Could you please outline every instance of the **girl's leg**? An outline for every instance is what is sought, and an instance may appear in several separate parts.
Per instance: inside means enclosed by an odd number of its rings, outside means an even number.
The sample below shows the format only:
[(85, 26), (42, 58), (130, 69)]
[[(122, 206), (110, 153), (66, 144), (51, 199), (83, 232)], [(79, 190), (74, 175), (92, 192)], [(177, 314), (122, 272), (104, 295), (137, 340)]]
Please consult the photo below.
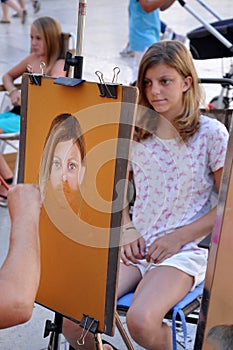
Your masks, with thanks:
[(0, 155), (0, 172), (4, 179), (8, 179), (13, 177), (13, 174), (11, 170), (6, 161), (2, 155)]
[[(8, 180), (7, 183), (10, 184), (13, 179), (13, 174), (7, 163), (2, 155), (0, 155), (0, 173), (2, 177), (6, 180)], [(7, 191), (5, 187), (0, 183), (0, 206), (6, 206), (7, 204)]]
[(121, 262), (119, 271), (118, 290), (118, 298), (131, 291), (135, 290), (136, 287), (140, 281), (142, 277), (140, 272), (138, 268), (134, 265), (130, 265), (128, 266), (122, 263)]
[(139, 284), (137, 289), (131, 306), (126, 317), (127, 325), (132, 338), (140, 345), (149, 350), (172, 350), (172, 341), (171, 330), (167, 325), (163, 323), (163, 319), (166, 313), (181, 299), (186, 295), (191, 288), (193, 283), (193, 278), (185, 273), (175, 268), (166, 266), (160, 266), (148, 272)]

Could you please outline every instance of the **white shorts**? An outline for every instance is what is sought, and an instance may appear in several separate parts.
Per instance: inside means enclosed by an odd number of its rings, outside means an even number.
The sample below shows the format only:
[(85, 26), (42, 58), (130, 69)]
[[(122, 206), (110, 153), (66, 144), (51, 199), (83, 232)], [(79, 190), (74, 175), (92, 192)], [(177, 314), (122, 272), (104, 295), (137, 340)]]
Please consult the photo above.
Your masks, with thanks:
[(208, 249), (199, 249), (197, 250), (187, 250), (181, 251), (175, 254), (169, 258), (160, 263), (148, 262), (144, 259), (140, 260), (137, 264), (131, 262), (129, 263), (137, 267), (140, 271), (142, 278), (149, 271), (159, 266), (169, 266), (174, 267), (194, 277), (194, 282), (191, 290), (195, 290), (193, 289), (204, 280), (206, 271), (208, 255)]

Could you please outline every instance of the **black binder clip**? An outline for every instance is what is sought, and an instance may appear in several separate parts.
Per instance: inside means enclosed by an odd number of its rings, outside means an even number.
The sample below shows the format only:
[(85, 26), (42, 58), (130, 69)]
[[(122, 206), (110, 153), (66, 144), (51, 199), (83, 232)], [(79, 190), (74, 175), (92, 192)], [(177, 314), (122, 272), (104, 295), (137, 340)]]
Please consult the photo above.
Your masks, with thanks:
[(85, 344), (85, 339), (88, 333), (88, 332), (92, 332), (95, 335), (97, 333), (99, 321), (92, 317), (87, 315), (88, 314), (83, 314), (83, 317), (81, 322), (80, 325), (83, 329), (81, 334), (79, 338), (77, 339), (77, 343), (80, 347), (81, 346)]
[(44, 71), (45, 63), (43, 62), (41, 62), (40, 66), (41, 70), (41, 74), (35, 74), (33, 73), (32, 66), (28, 64), (26, 68), (27, 68), (27, 72), (29, 73), (30, 84), (41, 86), (41, 77), (44, 76)]
[(31, 74), (29, 75), (30, 83), (30, 84), (34, 84), (35, 85), (41, 86), (41, 77), (43, 76), (39, 75)]
[(102, 72), (97, 70), (95, 73), (97, 76), (99, 80), (98, 86), (101, 98), (102, 97), (112, 98), (116, 99), (117, 97), (117, 88), (118, 84), (115, 82), (117, 82), (117, 78), (120, 71), (121, 70), (117, 67), (116, 67), (113, 69), (114, 73), (112, 83), (106, 83), (104, 80), (103, 74)]

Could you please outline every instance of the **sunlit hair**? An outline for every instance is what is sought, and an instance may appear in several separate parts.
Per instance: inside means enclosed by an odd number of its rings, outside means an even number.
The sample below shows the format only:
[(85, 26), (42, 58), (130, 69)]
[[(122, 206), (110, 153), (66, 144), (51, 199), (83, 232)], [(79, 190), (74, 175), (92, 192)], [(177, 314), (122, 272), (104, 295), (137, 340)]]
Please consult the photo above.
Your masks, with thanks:
[(52, 122), (45, 142), (44, 148), (43, 155), (40, 168), (40, 183), (43, 191), (44, 187), (49, 179), (51, 172), (53, 160), (55, 149), (58, 143), (67, 141), (72, 140), (74, 145), (76, 144), (80, 152), (82, 164), (85, 165), (85, 156), (86, 154), (84, 137), (82, 131), (79, 121), (76, 117), (68, 113), (58, 115)]
[[(146, 98), (144, 81), (147, 70), (152, 67), (158, 64), (165, 64), (175, 69), (179, 73), (181, 77), (185, 78), (189, 76), (192, 78), (192, 83), (189, 89), (183, 93), (183, 107), (181, 113), (174, 119), (174, 125), (183, 141), (186, 142), (199, 128), (200, 104), (202, 101), (202, 94), (197, 74), (191, 55), (185, 45), (178, 41), (173, 40), (171, 41), (163, 41), (153, 44), (145, 53), (140, 63), (137, 82), (137, 86), (139, 89), (139, 104), (149, 108), (153, 109)], [(138, 128), (136, 131), (137, 139), (144, 139), (152, 135), (152, 133), (144, 128)]]
[(32, 24), (38, 31), (44, 44), (45, 53), (47, 62), (44, 71), (47, 75), (50, 75), (52, 67), (53, 67), (56, 61), (60, 58), (62, 49), (62, 35), (61, 26), (59, 22), (51, 17), (46, 16), (44, 17), (40, 17), (33, 22)]

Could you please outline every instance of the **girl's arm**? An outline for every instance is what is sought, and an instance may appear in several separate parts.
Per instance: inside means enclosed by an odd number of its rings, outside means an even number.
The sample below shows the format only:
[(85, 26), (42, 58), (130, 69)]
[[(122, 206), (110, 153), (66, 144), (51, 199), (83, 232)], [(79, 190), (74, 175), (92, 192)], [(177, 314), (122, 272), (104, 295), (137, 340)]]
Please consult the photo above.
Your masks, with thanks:
[[(196, 221), (179, 229), (180, 232), (179, 235), (181, 242), (182, 246), (197, 239), (207, 235), (211, 232), (213, 228), (216, 215), (217, 206), (213, 208), (205, 215)], [(222, 175), (223, 168), (221, 168), (215, 172), (214, 175), (215, 182), (218, 193), (219, 192)]]
[(129, 264), (129, 260), (130, 261), (137, 264), (138, 260), (144, 258), (145, 254), (145, 243), (144, 239), (137, 231), (133, 225), (129, 213), (129, 207), (127, 206), (123, 211), (123, 227), (121, 241), (121, 258), (123, 262), (127, 265)]
[(19, 64), (18, 64), (11, 69), (3, 75), (2, 79), (5, 89), (9, 92), (11, 99), (12, 105), (16, 105), (20, 104), (20, 92), (14, 85), (14, 81), (18, 78), (23, 75), (23, 74), (26, 70), (27, 66), (32, 60), (32, 54), (23, 59)]
[[(160, 238), (156, 239), (151, 245), (146, 258), (149, 262), (151, 259), (157, 263), (159, 263), (178, 252), (182, 247), (188, 243), (192, 242), (207, 235), (211, 232), (213, 228), (216, 215), (216, 207), (211, 209), (208, 213), (199, 219), (187, 225), (177, 229), (172, 233)], [(214, 173), (215, 182), (218, 192), (219, 190), (223, 167)]]
[(51, 71), (51, 76), (54, 77), (63, 77), (61, 76), (65, 77), (67, 73), (68, 72), (64, 71), (65, 60), (64, 59), (61, 59), (57, 60), (53, 67)]

